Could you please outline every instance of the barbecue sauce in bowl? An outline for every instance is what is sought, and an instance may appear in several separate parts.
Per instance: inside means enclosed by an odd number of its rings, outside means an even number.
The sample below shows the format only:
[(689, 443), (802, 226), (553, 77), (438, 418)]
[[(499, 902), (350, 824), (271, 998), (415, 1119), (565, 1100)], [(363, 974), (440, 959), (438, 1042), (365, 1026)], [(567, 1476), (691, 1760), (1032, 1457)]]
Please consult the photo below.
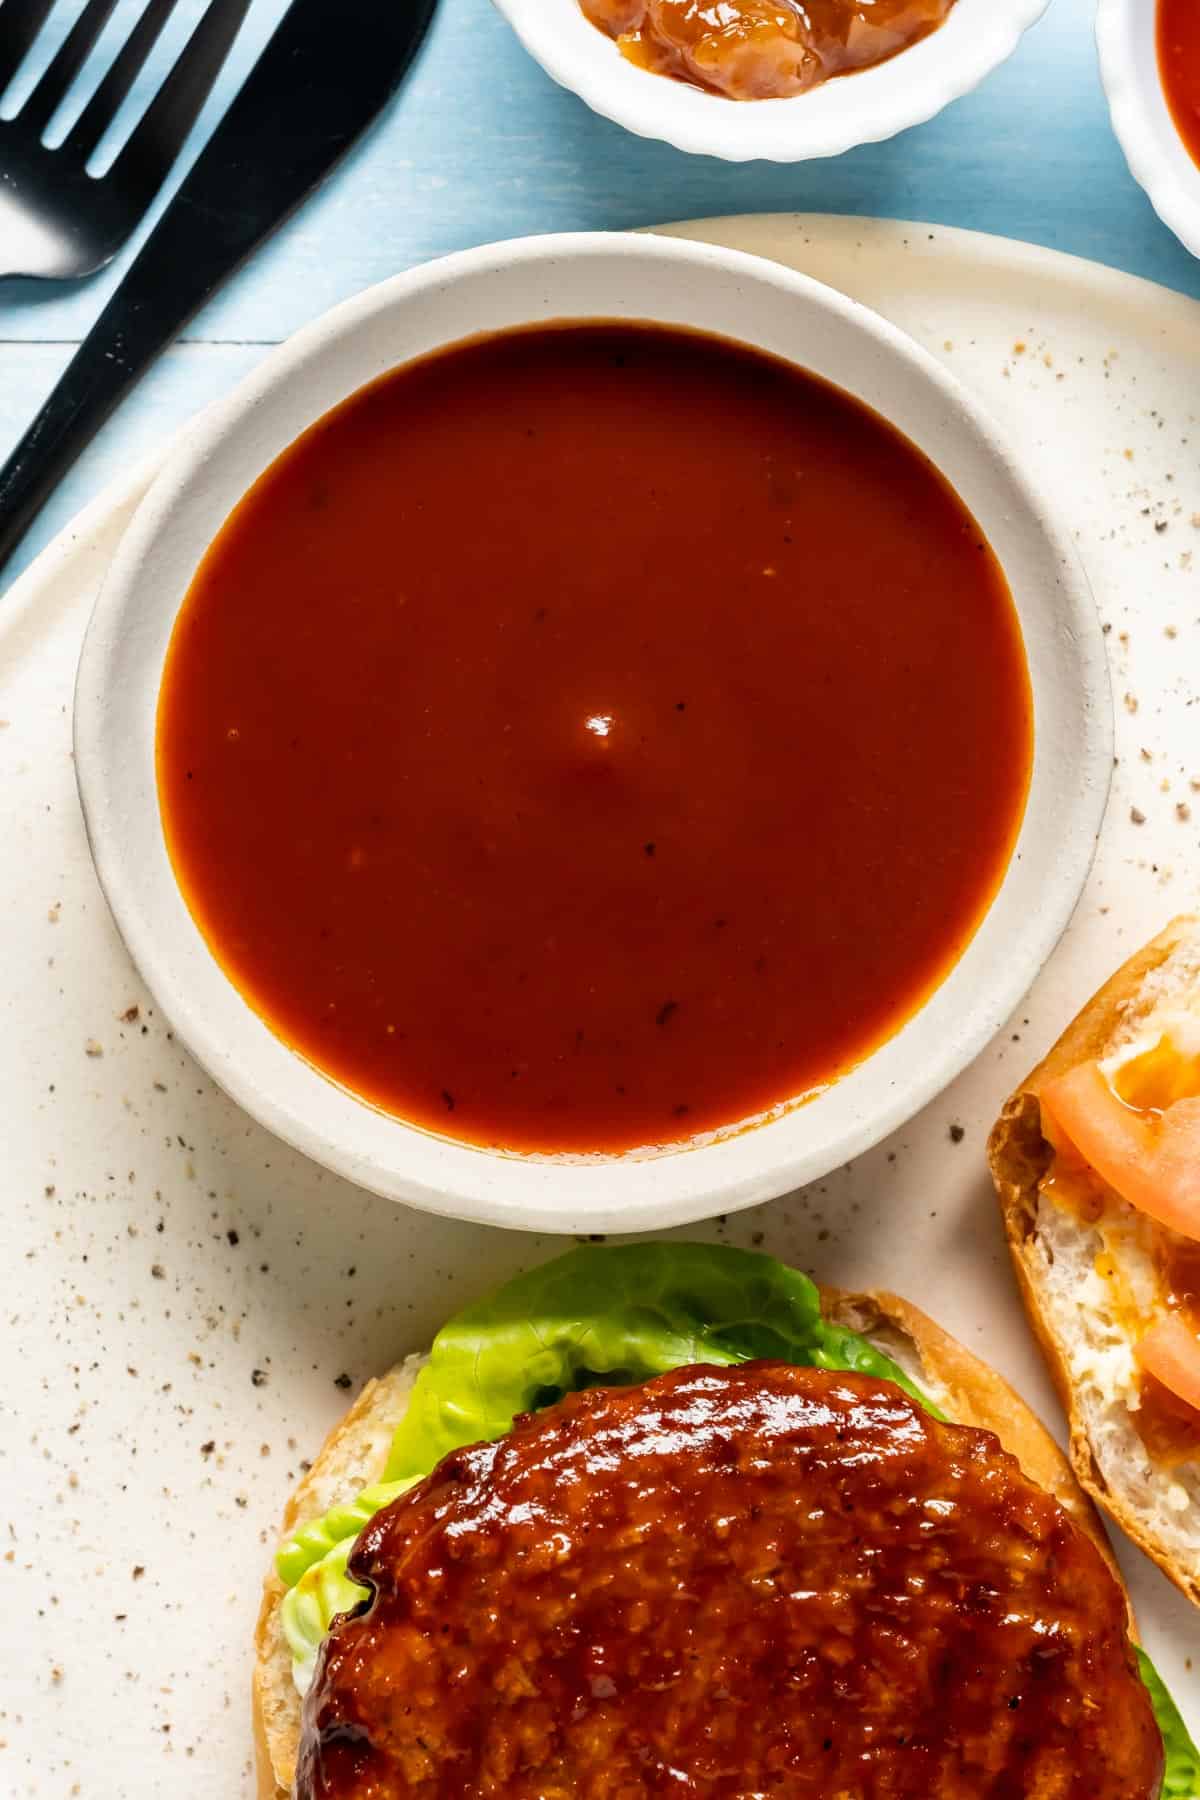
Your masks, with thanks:
[(1022, 817), (1032, 756), (1032, 705), (1019, 624), (1001, 568), (961, 499), (917, 448), (865, 405), (795, 366), (717, 337), (652, 325), (597, 322), (515, 330), (458, 344), (386, 375), (317, 422), (258, 479), (210, 547), (179, 612), (164, 670), (158, 717), (158, 782), (165, 837), (183, 895), (216, 960), (267, 1026), (323, 1073), (378, 1108), (458, 1141), (523, 1153), (621, 1153), (741, 1126), (821, 1090), (895, 1032), (943, 979), (971, 938), (1003, 876)]

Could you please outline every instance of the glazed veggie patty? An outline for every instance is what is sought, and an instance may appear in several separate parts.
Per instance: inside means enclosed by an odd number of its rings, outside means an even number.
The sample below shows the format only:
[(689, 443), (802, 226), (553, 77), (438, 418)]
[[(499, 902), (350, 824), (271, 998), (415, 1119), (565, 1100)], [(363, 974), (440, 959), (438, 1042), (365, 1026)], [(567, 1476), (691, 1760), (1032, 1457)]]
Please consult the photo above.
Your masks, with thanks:
[(1032, 1485), (991, 1434), (939, 1422), (887, 1381), (761, 1361), (730, 1369), (687, 1367), (627, 1389), (589, 1389), (518, 1423), (506, 1438), (449, 1454), (430, 1477), (370, 1521), (350, 1557), (349, 1574), (374, 1592), (365, 1612), (334, 1623), (305, 1706), (296, 1800), (426, 1800), (455, 1795), (639, 1797), (672, 1790), (725, 1798), (749, 1793), (938, 1800), (1155, 1800), (1162, 1772), (1162, 1742), (1127, 1640), (1125, 1600), (1097, 1551), (1054, 1500)]

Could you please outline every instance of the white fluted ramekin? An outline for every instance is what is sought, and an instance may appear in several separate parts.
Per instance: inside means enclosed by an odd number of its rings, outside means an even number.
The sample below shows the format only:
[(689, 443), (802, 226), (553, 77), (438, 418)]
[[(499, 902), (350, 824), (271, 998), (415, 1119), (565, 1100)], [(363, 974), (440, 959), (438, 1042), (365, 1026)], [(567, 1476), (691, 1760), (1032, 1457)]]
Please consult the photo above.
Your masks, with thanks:
[(1157, 0), (1099, 0), (1096, 29), (1101, 74), (1113, 127), (1132, 174), (1146, 192), (1158, 216), (1193, 254), (1200, 256), (1200, 169), (1187, 151), (1175, 127), (1163, 91), (1158, 64), (1156, 34)]
[(857, 145), (879, 141), (930, 118), (975, 87), (1014, 51), (1023, 33), (1042, 15), (1048, 0), (958, 0), (942, 27), (889, 61), (827, 83), (802, 96), (740, 103), (638, 68), (621, 55), (618, 46), (588, 21), (577, 0), (494, 0), (526, 48), (554, 80), (579, 95), (594, 111), (642, 137), (662, 139), (683, 151), (737, 161), (757, 159), (792, 162), (837, 155)]

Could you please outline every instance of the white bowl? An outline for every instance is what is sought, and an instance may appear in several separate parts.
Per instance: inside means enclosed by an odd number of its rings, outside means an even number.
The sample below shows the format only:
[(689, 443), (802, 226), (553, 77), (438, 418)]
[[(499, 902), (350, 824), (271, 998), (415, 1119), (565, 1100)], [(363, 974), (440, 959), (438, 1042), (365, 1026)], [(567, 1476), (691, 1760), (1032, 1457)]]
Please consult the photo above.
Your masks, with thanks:
[[(182, 1039), (227, 1093), (281, 1137), (362, 1186), (436, 1212), (520, 1227), (569, 1232), (661, 1227), (760, 1202), (820, 1176), (870, 1146), (928, 1102), (980, 1051), (1022, 996), (1068, 921), (1091, 861), (1110, 776), (1112, 719), (1104, 646), (1089, 591), (1070, 543), (973, 399), (921, 349), (869, 310), (805, 277), (742, 253), (655, 236), (584, 234), (522, 240), (457, 254), (368, 290), (301, 332), (201, 419), (170, 459), (133, 520), (97, 604), (81, 656), (74, 733), (79, 784), (94, 859), (118, 926), (150, 989)], [(1009, 580), (1023, 630), (1034, 694), (1035, 750), (1031, 790), (1015, 853), (999, 893), (957, 966), (897, 1035), (819, 1097), (738, 1135), (648, 1156), (537, 1159), (477, 1149), (430, 1134), (373, 1109), (320, 1074), (274, 1036), (219, 969), (182, 899), (166, 852), (155, 781), (155, 716), (161, 674), (175, 616), (203, 554), (235, 504), (273, 459), (317, 418), (363, 384), (409, 358), (480, 331), (560, 317), (649, 319), (719, 332), (802, 364), (860, 397), (906, 432), (947, 475), (990, 539)]]
[(1023, 33), (1041, 16), (1049, 0), (958, 0), (942, 27), (889, 61), (828, 82), (803, 95), (785, 99), (738, 102), (641, 69), (585, 17), (577, 0), (494, 0), (532, 56), (555, 81), (579, 95), (594, 111), (642, 137), (662, 139), (683, 151), (737, 161), (756, 159), (790, 162), (837, 155), (857, 145), (879, 141), (925, 121), (974, 88), (1014, 51)]
[(1200, 255), (1200, 170), (1186, 149), (1172, 120), (1159, 75), (1156, 40), (1157, 0), (1099, 0), (1095, 23), (1101, 76), (1114, 129), (1132, 174), (1145, 191), (1159, 217), (1194, 255)]

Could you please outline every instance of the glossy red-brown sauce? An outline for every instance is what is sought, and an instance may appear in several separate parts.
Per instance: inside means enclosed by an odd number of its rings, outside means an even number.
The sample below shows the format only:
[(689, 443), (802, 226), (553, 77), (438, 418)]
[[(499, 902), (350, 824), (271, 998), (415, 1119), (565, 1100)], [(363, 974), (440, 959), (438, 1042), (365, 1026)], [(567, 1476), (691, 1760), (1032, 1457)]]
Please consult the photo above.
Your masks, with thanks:
[(451, 1455), (425, 1483), (370, 1522), (351, 1555), (350, 1574), (374, 1590), (369, 1611), (334, 1625), (305, 1705), (296, 1800), (458, 1800), (636, 1800), (666, 1794), (733, 1800), (768, 1794), (822, 1800), (1155, 1800), (1163, 1766), (1162, 1742), (1128, 1643), (1126, 1601), (1095, 1546), (986, 1432), (938, 1423), (890, 1383), (773, 1363), (732, 1370), (682, 1369), (633, 1389), (589, 1391), (520, 1423), (506, 1439)]
[(1172, 119), (1181, 139), (1194, 161), (1200, 163), (1200, 9), (1193, 0), (1157, 0), (1157, 44), (1160, 79)]
[(1030, 694), (1019, 629), (1004, 578), (970, 515), (933, 467), (877, 415), (811, 376), (723, 341), (653, 327), (602, 324), (526, 331), (475, 341), (401, 370), (346, 401), (269, 468), (218, 536), (185, 600), (170, 647), (159, 709), (159, 786), (168, 845), (183, 892), (219, 962), (275, 1032), (336, 1080), (403, 1118), (468, 1141), (528, 1151), (618, 1151), (732, 1125), (828, 1083), (899, 1027), (944, 975), (970, 938), (1006, 866), (1024, 804), (1031, 754)]

